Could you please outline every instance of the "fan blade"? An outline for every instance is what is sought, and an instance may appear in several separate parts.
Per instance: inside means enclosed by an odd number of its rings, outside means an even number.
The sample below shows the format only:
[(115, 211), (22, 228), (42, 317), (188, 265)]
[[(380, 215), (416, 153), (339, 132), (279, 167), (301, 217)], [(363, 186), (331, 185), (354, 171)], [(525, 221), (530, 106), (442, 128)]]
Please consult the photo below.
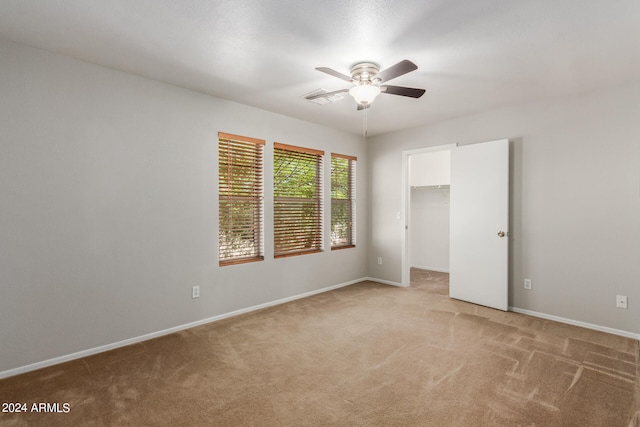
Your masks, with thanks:
[(382, 93), (384, 93), (403, 96), (415, 98), (419, 98), (425, 93), (424, 89), (413, 88), (396, 86), (389, 85), (385, 85), (380, 87)]
[(351, 83), (353, 81), (351, 77), (343, 74), (330, 68), (326, 67), (317, 67), (316, 70), (317, 70), (330, 75), (341, 79)]
[(381, 79), (381, 82), (385, 82), (415, 70), (419, 67), (409, 60), (404, 60), (382, 71), (377, 74), (377, 78)]
[(345, 89), (342, 89), (330, 92), (316, 94), (314, 95), (306, 96), (305, 99), (310, 100), (311, 100), (324, 97), (329, 97), (331, 96), (349, 91), (349, 88)]
[(357, 111), (360, 111), (368, 108), (372, 105), (371, 104), (361, 105), (362, 104), (357, 104)]

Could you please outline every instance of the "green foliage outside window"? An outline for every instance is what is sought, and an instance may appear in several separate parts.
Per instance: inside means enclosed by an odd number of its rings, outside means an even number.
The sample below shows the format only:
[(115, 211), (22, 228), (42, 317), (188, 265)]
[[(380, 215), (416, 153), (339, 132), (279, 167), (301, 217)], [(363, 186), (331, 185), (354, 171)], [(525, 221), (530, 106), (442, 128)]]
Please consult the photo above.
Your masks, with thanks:
[(274, 255), (279, 256), (321, 250), (322, 246), (321, 223), (322, 206), (321, 187), (321, 156), (317, 154), (274, 148)]
[(354, 239), (353, 214), (354, 210), (353, 189), (354, 191), (355, 160), (339, 156), (332, 156), (331, 162), (331, 243), (333, 248), (351, 246), (355, 243)]

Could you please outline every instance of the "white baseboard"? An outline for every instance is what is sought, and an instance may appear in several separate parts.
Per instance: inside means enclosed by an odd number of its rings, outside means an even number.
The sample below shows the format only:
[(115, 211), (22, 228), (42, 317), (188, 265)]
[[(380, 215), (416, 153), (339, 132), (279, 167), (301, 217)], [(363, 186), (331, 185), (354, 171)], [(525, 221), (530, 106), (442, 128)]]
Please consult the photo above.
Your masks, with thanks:
[(371, 277), (368, 277), (364, 279), (370, 281), (371, 281), (383, 284), (399, 287), (406, 287), (401, 284), (402, 283), (390, 281), (382, 279), (375, 278)]
[(529, 315), (535, 317), (556, 321), (562, 323), (583, 327), (589, 329), (621, 336), (638, 340), (640, 340), (640, 334), (607, 327), (589, 323), (542, 313), (510, 306), (509, 310), (517, 313)]
[[(28, 372), (100, 353), (184, 330), (231, 317), (274, 306), (355, 284), (364, 281), (370, 281), (398, 287), (403, 287), (401, 283), (370, 277), (366, 277), (350, 281), (308, 292), (250, 307), (215, 316), (186, 324), (101, 346), (62, 356), (12, 369), (0, 372), (0, 379), (6, 378)], [(510, 311), (590, 329), (640, 340), (640, 334), (555, 316), (515, 307), (509, 307)]]
[(77, 352), (20, 367), (0, 372), (0, 379), (6, 378), (28, 372), (85, 357), (159, 337), (220, 320), (269, 307), (278, 305), (344, 287), (367, 280), (372, 280), (367, 278), (361, 278), (297, 295), (238, 310), (163, 330), (120, 341), (113, 343)]
[(411, 268), (415, 268), (417, 269), (433, 271), (438, 272), (448, 273), (451, 271), (447, 268), (432, 267), (424, 266), (420, 266), (414, 265), (416, 266), (411, 266)]

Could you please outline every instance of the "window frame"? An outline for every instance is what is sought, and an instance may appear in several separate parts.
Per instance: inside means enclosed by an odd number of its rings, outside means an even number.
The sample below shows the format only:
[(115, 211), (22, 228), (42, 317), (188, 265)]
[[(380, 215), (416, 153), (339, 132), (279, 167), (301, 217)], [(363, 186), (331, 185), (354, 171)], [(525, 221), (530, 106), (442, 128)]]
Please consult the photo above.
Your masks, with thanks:
[[(265, 140), (227, 133), (218, 132), (218, 222), (219, 226), (218, 239), (218, 256), (219, 266), (226, 266), (260, 261), (264, 261), (264, 148), (266, 144)], [(230, 218), (224, 214), (226, 204), (231, 206), (235, 203), (248, 210), (253, 210), (253, 220), (235, 224), (229, 229), (231, 233), (248, 233), (251, 237), (247, 240), (251, 241), (250, 249), (254, 252), (248, 256), (223, 257), (223, 252), (227, 246), (222, 240), (223, 232), (223, 221), (227, 220), (231, 222)], [(231, 177), (231, 168), (233, 164), (229, 159), (234, 155), (239, 156), (248, 156), (245, 162), (234, 164), (238, 168), (244, 168), (250, 172), (241, 179), (234, 181)], [(227, 186), (227, 191), (223, 187), (223, 174), (221, 173), (223, 165), (227, 166), (227, 183), (234, 183), (246, 194), (240, 195), (231, 195), (232, 184)], [(223, 156), (226, 151), (227, 162), (225, 164)], [(253, 161), (253, 168), (249, 167)], [(252, 175), (252, 179), (248, 179)]]
[[(335, 153), (331, 153), (331, 244), (331, 250), (338, 250), (356, 247), (356, 167), (357, 157), (349, 155)], [(347, 221), (348, 239), (346, 243), (335, 244), (333, 233), (336, 209), (338, 204), (337, 200), (343, 201), (347, 199)], [(347, 170), (347, 180), (346, 187), (348, 191), (348, 198), (338, 198), (334, 197), (334, 170), (333, 163), (334, 159), (342, 159), (348, 161)]]
[[(323, 252), (324, 248), (323, 227), (324, 206), (323, 199), (323, 165), (324, 151), (274, 142), (273, 165), (273, 216), (274, 228), (273, 232), (274, 258), (281, 258)], [(313, 182), (315, 182), (314, 197), (307, 197), (281, 196), (277, 188), (279, 180), (277, 176), (279, 172), (276, 157), (289, 152), (288, 157), (290, 162), (297, 161), (305, 162), (314, 159), (315, 175)], [(307, 228), (300, 222), (296, 222), (296, 216), (300, 219), (306, 219), (300, 209), (307, 209), (311, 206), (314, 211), (311, 226)], [(310, 236), (311, 246), (304, 246), (302, 238), (298, 240), (294, 239), (287, 241), (287, 237), (291, 237), (291, 232), (297, 232), (301, 236)], [(283, 187), (283, 191), (291, 191), (291, 187)], [(309, 200), (313, 202), (305, 204), (302, 200)], [(287, 230), (290, 235), (286, 236)]]

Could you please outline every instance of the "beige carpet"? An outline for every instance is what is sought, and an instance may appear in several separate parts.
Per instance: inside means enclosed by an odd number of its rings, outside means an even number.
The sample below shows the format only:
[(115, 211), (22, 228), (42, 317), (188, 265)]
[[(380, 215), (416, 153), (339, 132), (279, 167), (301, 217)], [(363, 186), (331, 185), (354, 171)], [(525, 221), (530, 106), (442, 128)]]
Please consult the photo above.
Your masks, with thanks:
[(75, 426), (79, 425), (347, 426), (637, 426), (640, 415), (639, 352), (638, 341), (512, 313), (506, 313), (447, 298), (447, 274), (414, 270), (411, 288), (403, 289), (366, 282), (90, 357), (0, 381), (1, 402), (44, 402), (69, 404), (69, 413), (0, 413), (0, 425)]

